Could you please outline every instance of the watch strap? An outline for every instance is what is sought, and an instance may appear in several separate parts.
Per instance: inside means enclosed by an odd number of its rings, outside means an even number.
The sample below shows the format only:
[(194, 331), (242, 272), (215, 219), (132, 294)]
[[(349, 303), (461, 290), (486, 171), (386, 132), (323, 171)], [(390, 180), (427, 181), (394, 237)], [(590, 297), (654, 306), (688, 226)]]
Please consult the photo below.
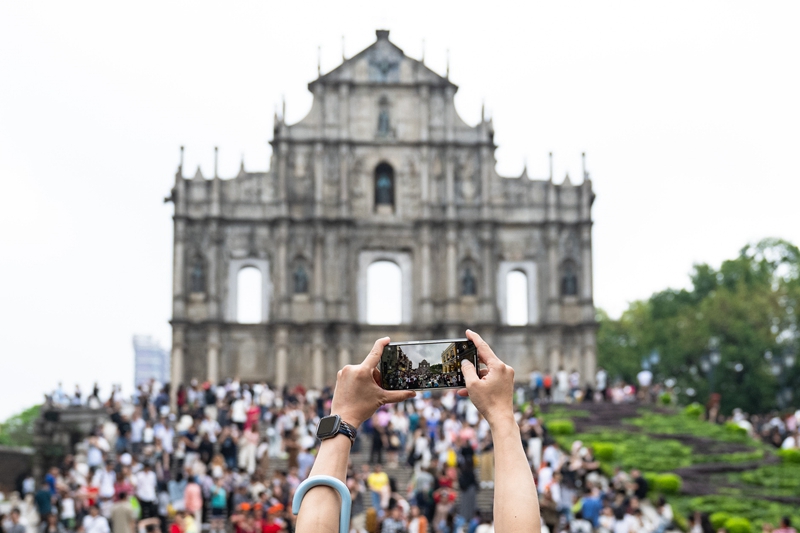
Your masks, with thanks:
[(357, 431), (355, 427), (340, 419), (340, 423), (338, 432), (345, 435), (349, 438), (351, 442), (351, 447), (354, 443), (357, 435)]

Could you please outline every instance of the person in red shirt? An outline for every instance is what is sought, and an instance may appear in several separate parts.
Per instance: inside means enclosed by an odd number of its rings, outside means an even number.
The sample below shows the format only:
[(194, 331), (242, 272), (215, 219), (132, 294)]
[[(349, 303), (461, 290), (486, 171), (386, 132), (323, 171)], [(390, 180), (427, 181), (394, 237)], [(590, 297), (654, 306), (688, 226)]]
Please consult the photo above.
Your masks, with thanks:
[(280, 519), (278, 515), (284, 508), (282, 504), (278, 503), (267, 509), (267, 518), (262, 523), (262, 533), (279, 533), (285, 530), (285, 523)]

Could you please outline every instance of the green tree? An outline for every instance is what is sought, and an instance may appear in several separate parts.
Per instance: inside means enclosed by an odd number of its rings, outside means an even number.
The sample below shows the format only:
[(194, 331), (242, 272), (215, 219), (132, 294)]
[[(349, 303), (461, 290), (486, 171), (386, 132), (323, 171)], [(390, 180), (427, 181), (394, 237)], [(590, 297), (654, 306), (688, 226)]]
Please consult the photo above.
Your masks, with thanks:
[[(783, 354), (798, 353), (798, 318), (800, 311), (800, 253), (795, 245), (779, 239), (765, 239), (756, 244), (745, 246), (736, 258), (724, 261), (718, 270), (704, 263), (696, 265), (690, 275), (692, 289), (684, 290), (667, 289), (652, 295), (648, 300), (633, 302), (618, 320), (611, 319), (602, 310), (598, 310), (598, 363), (609, 370), (611, 377), (633, 381), (645, 357), (655, 351), (660, 357), (653, 370), (658, 379), (672, 377), (676, 379), (685, 399), (707, 400), (713, 383), (714, 392), (721, 393), (724, 412), (740, 406), (751, 412), (762, 412), (775, 407), (780, 386), (791, 387), (798, 383), (798, 365), (775, 374), (775, 362)], [(711, 370), (708, 356), (710, 339), (717, 340), (721, 361)], [(776, 354), (771, 361), (766, 360), (764, 354)], [(792, 398), (796, 406), (800, 398)]]
[(0, 425), (0, 445), (18, 447), (33, 445), (34, 424), (39, 415), (41, 406), (37, 405), (29, 408), (9, 418)]

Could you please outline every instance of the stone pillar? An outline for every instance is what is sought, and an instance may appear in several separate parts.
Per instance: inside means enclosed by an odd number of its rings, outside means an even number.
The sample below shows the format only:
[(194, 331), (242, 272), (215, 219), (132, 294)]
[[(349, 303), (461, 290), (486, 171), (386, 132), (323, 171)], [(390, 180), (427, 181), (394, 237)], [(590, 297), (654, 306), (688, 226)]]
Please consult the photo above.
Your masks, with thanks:
[(173, 410), (177, 405), (177, 391), (184, 378), (184, 326), (175, 324), (173, 327), (173, 333), (171, 359), (171, 376), (170, 380), (171, 384), (171, 396), (170, 400)]
[(315, 143), (314, 156), (314, 192), (315, 210), (316, 216), (322, 216), (322, 206), (323, 196), (325, 159), (324, 146), (322, 142)]
[(546, 319), (548, 323), (556, 323), (560, 322), (559, 271), (558, 251), (559, 241), (559, 231), (558, 226), (552, 224), (547, 226), (547, 256), (548, 260), (547, 271), (548, 288), (547, 297), (547, 317)]
[(287, 143), (284, 141), (279, 141), (276, 145), (278, 151), (277, 156), (278, 188), (277, 194), (281, 209), (281, 214), (286, 214), (288, 210), (287, 207), (287, 175), (286, 162), (288, 147)]
[(324, 372), (325, 368), (324, 353), (324, 340), (323, 331), (320, 329), (314, 329), (312, 336), (312, 383), (315, 388), (320, 389), (324, 386)]
[(220, 333), (217, 326), (210, 326), (208, 331), (207, 348), (207, 380), (213, 385), (218, 383), (219, 379), (219, 368), (220, 342)]
[(276, 375), (275, 384), (278, 389), (282, 389), (287, 384), (288, 366), (288, 330), (286, 326), (280, 326), (276, 328), (275, 338), (276, 350)]
[(324, 299), (324, 272), (323, 268), (324, 258), (323, 247), (324, 231), (321, 226), (316, 228), (314, 239), (314, 255), (313, 278), (313, 291), (314, 313), (315, 319), (320, 320), (324, 320), (325, 316)]
[(593, 293), (592, 264), (592, 250), (591, 227), (591, 222), (588, 222), (581, 226), (581, 262), (580, 295), (582, 307), (583, 321), (594, 321)]
[(185, 280), (184, 276), (185, 272), (185, 251), (186, 223), (183, 218), (176, 218), (174, 226), (174, 244), (173, 267), (173, 319), (180, 319), (185, 318)]
[(450, 219), (455, 218), (454, 185), (454, 157), (455, 157), (452, 146), (448, 146), (445, 152), (445, 185), (446, 189), (445, 193), (446, 197), (446, 210), (447, 218)]
[(491, 216), (491, 171), (492, 165), (491, 156), (491, 152), (488, 146), (483, 146), (480, 150), (480, 164), (481, 186), (480, 198), (481, 202), (481, 210), (482, 218), (486, 219)]
[(352, 362), (351, 346), (352, 344), (352, 331), (348, 328), (342, 328), (339, 333), (338, 362), (338, 369), (340, 370)]
[(582, 378), (584, 383), (588, 382), (596, 386), (595, 380), (596, 366), (596, 353), (595, 349), (596, 343), (596, 336), (594, 330), (586, 330), (582, 337), (583, 344), (582, 351), (582, 367), (580, 370)]
[(481, 309), (480, 316), (481, 320), (485, 322), (494, 322), (497, 317), (496, 294), (497, 290), (496, 283), (497, 278), (496, 274), (497, 266), (494, 259), (493, 248), (494, 243), (492, 227), (490, 223), (485, 223), (481, 229), (482, 268), (483, 278), (480, 282)]
[(447, 229), (447, 254), (446, 259), (447, 305), (446, 317), (450, 320), (457, 320), (457, 301), (458, 294), (457, 285), (458, 281), (457, 262), (457, 250), (456, 246), (457, 232), (455, 225), (451, 223)]
[(287, 266), (287, 254), (288, 224), (286, 221), (282, 221), (277, 230), (278, 249), (276, 270), (277, 276), (275, 291), (275, 295), (278, 303), (278, 319), (286, 319), (289, 314), (287, 290), (288, 289)]
[(219, 246), (222, 240), (221, 236), (222, 232), (216, 219), (212, 219), (209, 223), (209, 230), (210, 244), (206, 253), (206, 286), (208, 313), (208, 318), (214, 320), (219, 320), (222, 318), (221, 314), (220, 295), (218, 291), (218, 279), (220, 279), (219, 257)]
[(350, 152), (349, 147), (345, 144), (340, 144), (339, 152), (340, 174), (340, 193), (339, 197), (340, 205), (340, 216), (349, 216), (350, 212), (349, 199), (349, 160)]
[(431, 248), (431, 244), (430, 227), (426, 222), (421, 228), (420, 241), (420, 260), (421, 264), (420, 275), (420, 294), (421, 314), (422, 322), (427, 324), (431, 322), (433, 317), (433, 311), (431, 297), (431, 268), (432, 268), (430, 256)]

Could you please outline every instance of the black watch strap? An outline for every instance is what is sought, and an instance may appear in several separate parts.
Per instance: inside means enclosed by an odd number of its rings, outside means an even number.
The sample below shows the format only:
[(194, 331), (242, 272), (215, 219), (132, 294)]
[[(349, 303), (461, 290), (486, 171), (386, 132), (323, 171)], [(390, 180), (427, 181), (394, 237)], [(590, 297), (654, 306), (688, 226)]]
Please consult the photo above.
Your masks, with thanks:
[(351, 447), (354, 443), (357, 435), (357, 431), (355, 427), (349, 424), (342, 420), (340, 420), (340, 424), (338, 433), (344, 434), (349, 438), (351, 442)]

